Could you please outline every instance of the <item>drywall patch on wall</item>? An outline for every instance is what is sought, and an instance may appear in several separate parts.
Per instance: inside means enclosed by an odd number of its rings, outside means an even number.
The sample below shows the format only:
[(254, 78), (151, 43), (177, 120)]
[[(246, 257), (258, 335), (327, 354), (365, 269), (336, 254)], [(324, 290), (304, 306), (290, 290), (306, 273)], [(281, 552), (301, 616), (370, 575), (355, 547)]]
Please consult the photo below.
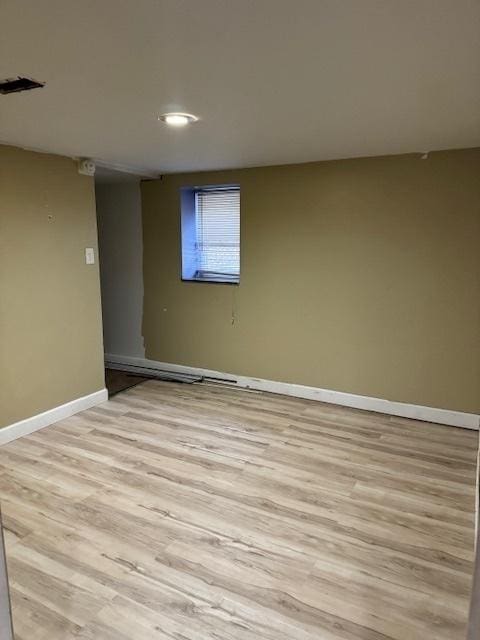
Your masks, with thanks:
[[(147, 359), (221, 371), (235, 371), (238, 375), (266, 379), (411, 404), (476, 414), (480, 411), (480, 161), (480, 149), (430, 153), (426, 161), (418, 154), (171, 176), (142, 183), (144, 239), (144, 331)], [(180, 281), (179, 199), (181, 186), (238, 183), (241, 188), (241, 281), (235, 292), (235, 321), (232, 325), (231, 286)]]
[(96, 184), (96, 194), (99, 240), (104, 340), (106, 351), (120, 352), (133, 356), (143, 356), (145, 352), (142, 334), (143, 296), (143, 252), (141, 210), (141, 200), (139, 180), (130, 180), (125, 182), (113, 182)]
[(97, 234), (93, 178), (78, 175), (75, 161), (62, 157), (25, 151), (0, 145), (0, 427), (12, 424), (103, 389), (104, 381), (100, 290), (98, 264), (85, 265), (85, 247), (92, 247), (97, 254)]

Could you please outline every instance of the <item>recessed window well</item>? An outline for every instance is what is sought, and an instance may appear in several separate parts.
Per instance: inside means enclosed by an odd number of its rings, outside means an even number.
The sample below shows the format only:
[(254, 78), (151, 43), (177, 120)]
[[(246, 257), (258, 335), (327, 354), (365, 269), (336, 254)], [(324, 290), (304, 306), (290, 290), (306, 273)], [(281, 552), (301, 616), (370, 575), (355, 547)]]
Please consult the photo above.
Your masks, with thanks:
[(240, 185), (215, 185), (217, 186), (187, 187), (181, 189), (181, 232), (182, 254), (182, 280), (239, 284), (240, 275)]

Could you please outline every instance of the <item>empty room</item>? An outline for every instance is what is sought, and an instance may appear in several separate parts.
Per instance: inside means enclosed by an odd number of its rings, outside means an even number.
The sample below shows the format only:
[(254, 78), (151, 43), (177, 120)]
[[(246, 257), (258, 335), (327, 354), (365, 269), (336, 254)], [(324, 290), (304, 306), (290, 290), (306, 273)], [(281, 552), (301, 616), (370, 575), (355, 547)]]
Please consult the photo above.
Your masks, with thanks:
[(0, 48), (0, 640), (480, 640), (480, 559), (476, 559), (480, 406), (480, 0), (2, 0)]

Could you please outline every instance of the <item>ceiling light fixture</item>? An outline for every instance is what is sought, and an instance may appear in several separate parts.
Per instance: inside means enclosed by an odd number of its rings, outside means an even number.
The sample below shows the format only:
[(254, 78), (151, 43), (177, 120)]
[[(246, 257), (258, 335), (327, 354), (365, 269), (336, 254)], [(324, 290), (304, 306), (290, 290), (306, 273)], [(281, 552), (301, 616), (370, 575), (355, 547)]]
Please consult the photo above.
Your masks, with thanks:
[(158, 118), (163, 122), (170, 126), (175, 127), (183, 127), (194, 122), (198, 121), (198, 118), (192, 114), (176, 112), (170, 113), (165, 113)]

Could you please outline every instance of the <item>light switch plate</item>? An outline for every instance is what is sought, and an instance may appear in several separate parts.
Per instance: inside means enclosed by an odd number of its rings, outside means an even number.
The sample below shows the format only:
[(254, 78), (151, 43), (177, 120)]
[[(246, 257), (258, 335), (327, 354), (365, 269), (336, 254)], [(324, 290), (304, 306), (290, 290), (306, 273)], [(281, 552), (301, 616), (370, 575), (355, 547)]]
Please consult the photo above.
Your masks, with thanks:
[(87, 265), (94, 264), (95, 262), (94, 249), (92, 248), (86, 248), (85, 251), (85, 260)]

